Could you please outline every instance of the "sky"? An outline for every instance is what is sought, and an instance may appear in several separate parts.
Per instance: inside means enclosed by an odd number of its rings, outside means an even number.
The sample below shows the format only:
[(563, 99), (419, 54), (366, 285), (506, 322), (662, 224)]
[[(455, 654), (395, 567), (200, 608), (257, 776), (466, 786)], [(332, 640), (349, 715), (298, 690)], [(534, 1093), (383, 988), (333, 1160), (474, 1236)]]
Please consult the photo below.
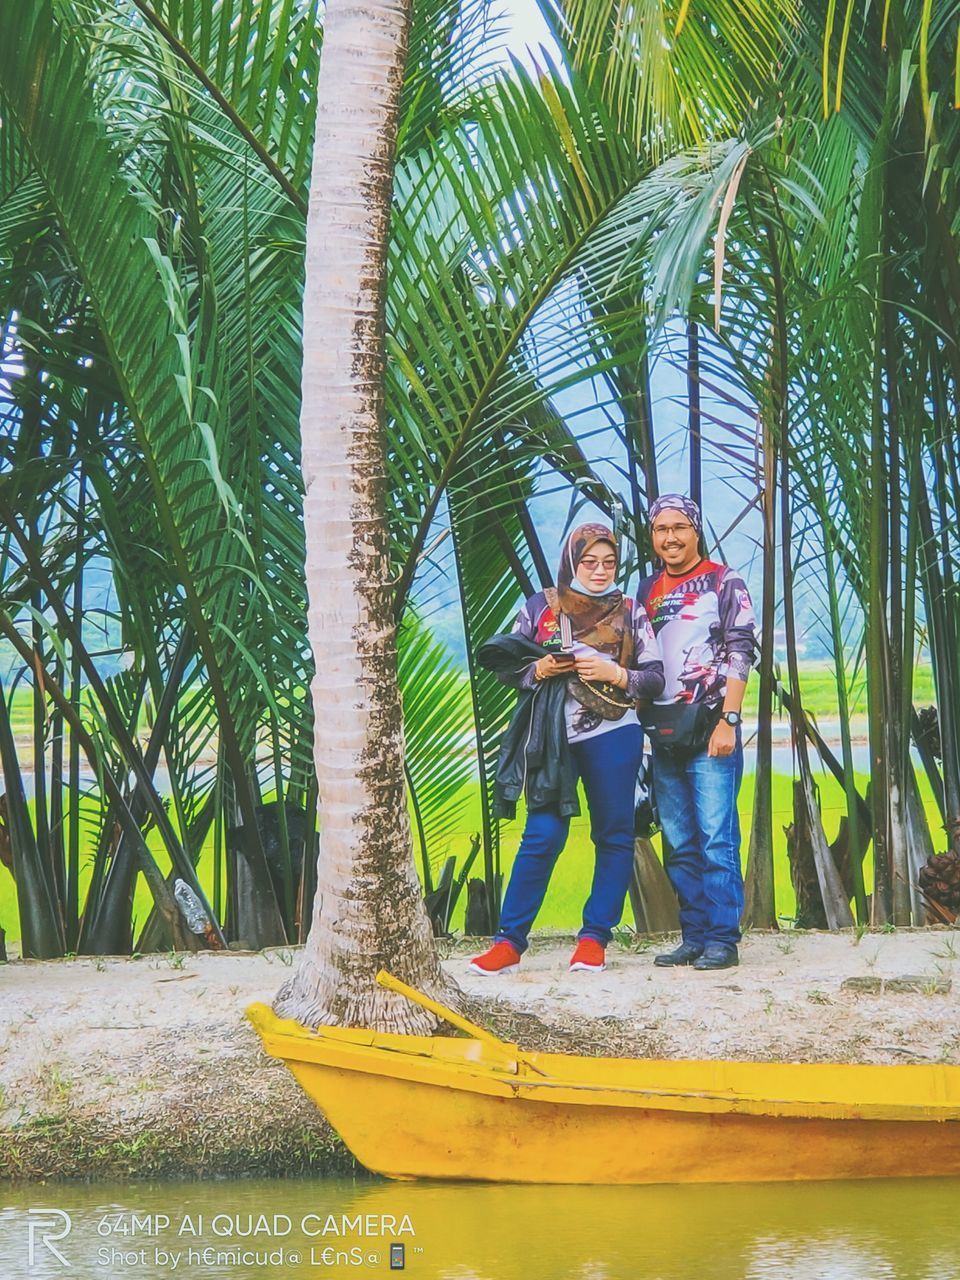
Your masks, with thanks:
[(542, 44), (552, 48), (553, 43), (546, 25), (535, 0), (507, 0), (503, 5), (505, 23), (508, 30), (507, 45), (511, 53), (525, 62), (528, 50), (536, 51), (537, 47)]

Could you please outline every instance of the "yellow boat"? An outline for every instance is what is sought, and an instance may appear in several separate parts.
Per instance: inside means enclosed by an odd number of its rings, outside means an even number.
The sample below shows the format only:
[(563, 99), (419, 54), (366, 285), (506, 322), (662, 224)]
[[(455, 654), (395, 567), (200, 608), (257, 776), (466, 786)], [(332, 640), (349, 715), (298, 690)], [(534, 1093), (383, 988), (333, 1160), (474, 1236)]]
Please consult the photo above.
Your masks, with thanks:
[[(786, 1181), (960, 1174), (960, 1067), (941, 1065), (887, 1066), (597, 1058), (521, 1051), (445, 1010), (444, 1015), (475, 1038), (421, 1037), (330, 1027), (309, 1030), (257, 1003), (247, 1013), (269, 1053), (282, 1060), (364, 1166), (387, 1177), (602, 1184)], [(387, 975), (380, 980), (425, 1005), (442, 1009)]]

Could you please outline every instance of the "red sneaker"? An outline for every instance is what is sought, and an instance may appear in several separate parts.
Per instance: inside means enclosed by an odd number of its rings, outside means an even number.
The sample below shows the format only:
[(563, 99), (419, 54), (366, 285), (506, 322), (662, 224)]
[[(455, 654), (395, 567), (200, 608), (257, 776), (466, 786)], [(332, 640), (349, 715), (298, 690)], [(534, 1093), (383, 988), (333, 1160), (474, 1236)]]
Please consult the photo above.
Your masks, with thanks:
[(471, 960), (469, 967), (477, 973), (488, 976), (511, 972), (517, 969), (521, 958), (520, 953), (509, 941), (501, 940), (494, 943), (487, 952)]
[(571, 972), (578, 971), (584, 971), (599, 972), (605, 969), (605, 947), (592, 937), (581, 937), (578, 942), (571, 959), (569, 968)]

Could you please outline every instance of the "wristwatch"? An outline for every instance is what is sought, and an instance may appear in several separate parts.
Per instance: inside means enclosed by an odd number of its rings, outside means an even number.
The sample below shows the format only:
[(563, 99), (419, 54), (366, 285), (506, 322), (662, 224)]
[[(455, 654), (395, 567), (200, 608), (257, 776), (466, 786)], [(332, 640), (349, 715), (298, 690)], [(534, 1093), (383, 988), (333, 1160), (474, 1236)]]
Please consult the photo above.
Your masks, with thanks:
[(735, 726), (741, 725), (742, 717), (739, 711), (730, 710), (722, 712), (722, 718), (728, 725)]

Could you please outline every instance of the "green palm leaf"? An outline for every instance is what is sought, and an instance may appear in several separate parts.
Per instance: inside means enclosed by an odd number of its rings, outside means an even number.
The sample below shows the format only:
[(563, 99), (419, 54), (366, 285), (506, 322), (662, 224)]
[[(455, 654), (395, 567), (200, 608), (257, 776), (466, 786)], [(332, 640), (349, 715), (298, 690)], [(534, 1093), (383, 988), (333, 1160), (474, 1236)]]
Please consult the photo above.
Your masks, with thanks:
[(542, 7), (562, 44), (570, 49), (574, 65), (591, 77), (621, 129), (630, 136), (636, 148), (658, 161), (675, 151), (704, 144), (735, 130), (752, 102), (768, 87), (791, 36), (798, 15), (795, 0), (749, 0), (733, 5), (720, 0), (543, 0)]
[(10, 40), (0, 56), (0, 93), (25, 138), (96, 310), (153, 485), (153, 496), (165, 542), (175, 561), (221, 715), (221, 730), (237, 778), (244, 776), (241, 749), (233, 728), (247, 684), (242, 663), (222, 661), (223, 640), (214, 636), (213, 623), (218, 616), (229, 616), (250, 591), (261, 590), (236, 499), (219, 466), (221, 373), (215, 367), (209, 324), (191, 333), (188, 293), (157, 238), (159, 229), (131, 190), (95, 112), (85, 72), (82, 48), (57, 19), (51, 5), (43, 4), (28, 11), (13, 5), (6, 28)]
[(398, 676), (403, 696), (405, 755), (415, 835), (419, 849), (425, 893), (433, 888), (434, 870), (441, 861), (459, 852), (451, 846), (451, 837), (463, 822), (467, 799), (466, 792), (475, 776), (469, 742), (472, 720), (469, 689), (463, 674), (452, 662), (444, 645), (438, 642), (412, 610), (406, 616), (399, 635)]

